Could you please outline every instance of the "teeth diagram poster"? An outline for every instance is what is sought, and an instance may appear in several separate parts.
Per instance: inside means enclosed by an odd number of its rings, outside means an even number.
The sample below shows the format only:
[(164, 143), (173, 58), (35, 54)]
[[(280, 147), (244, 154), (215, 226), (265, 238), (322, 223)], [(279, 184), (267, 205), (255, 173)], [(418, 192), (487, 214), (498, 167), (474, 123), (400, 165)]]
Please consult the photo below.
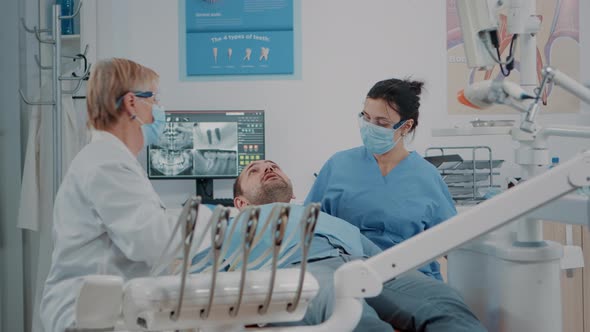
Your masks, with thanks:
[(186, 28), (186, 76), (217, 75), (248, 75), (293, 74), (294, 68), (293, 0), (185, 0)]

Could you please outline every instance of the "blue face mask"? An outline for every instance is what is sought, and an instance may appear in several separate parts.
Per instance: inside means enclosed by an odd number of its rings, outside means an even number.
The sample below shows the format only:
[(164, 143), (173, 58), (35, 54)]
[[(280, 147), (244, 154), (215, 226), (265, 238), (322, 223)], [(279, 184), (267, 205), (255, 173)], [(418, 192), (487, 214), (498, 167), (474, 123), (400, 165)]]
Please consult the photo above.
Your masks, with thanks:
[(155, 120), (151, 123), (146, 124), (137, 117), (135, 117), (141, 125), (141, 127), (144, 139), (144, 146), (155, 144), (158, 142), (160, 137), (164, 131), (166, 123), (165, 116), (165, 111), (163, 107), (156, 104), (152, 104), (152, 115)]
[(386, 128), (371, 123), (365, 120), (361, 117), (359, 121), (361, 137), (365, 146), (370, 153), (381, 155), (393, 149), (399, 140), (394, 142), (394, 137), (395, 131), (401, 127), (405, 121), (401, 121), (392, 128)]

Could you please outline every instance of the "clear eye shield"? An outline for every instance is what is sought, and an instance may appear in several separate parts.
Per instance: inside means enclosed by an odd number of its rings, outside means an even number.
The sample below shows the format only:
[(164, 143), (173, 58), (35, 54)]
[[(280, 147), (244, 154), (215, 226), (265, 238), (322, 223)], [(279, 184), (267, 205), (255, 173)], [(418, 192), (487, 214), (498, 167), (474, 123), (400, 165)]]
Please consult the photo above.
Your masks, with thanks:
[(370, 124), (377, 126), (385, 128), (390, 128), (394, 130), (394, 131), (398, 129), (403, 125), (405, 124), (407, 120), (401, 120), (398, 122), (394, 124), (391, 122), (384, 120), (377, 121), (377, 123), (373, 123), (369, 118), (368, 120), (367, 114), (363, 111), (358, 114), (359, 119), (359, 123), (362, 127), (363, 123)]

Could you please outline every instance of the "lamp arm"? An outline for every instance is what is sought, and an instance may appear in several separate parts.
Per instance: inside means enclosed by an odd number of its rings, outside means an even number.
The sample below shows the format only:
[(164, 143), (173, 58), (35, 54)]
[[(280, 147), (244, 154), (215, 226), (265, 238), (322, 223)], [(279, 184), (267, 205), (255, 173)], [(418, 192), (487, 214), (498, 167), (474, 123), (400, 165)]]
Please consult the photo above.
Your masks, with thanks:
[(552, 67), (545, 67), (542, 72), (543, 76), (546, 76), (555, 84), (563, 88), (563, 89), (587, 103), (590, 104), (590, 89), (582, 84), (573, 79), (564, 73)]

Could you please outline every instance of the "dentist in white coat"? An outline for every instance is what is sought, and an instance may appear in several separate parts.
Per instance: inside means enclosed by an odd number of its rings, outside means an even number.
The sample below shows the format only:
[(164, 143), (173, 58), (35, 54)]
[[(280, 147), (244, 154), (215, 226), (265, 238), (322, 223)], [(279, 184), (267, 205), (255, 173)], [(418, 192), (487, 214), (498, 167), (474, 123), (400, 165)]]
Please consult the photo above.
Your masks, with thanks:
[(74, 324), (74, 304), (83, 276), (93, 274), (104, 274), (121, 276), (125, 279), (147, 276), (151, 267), (159, 257), (173, 230), (175, 218), (169, 215), (136, 157), (144, 146), (157, 140), (165, 125), (165, 114), (158, 102), (158, 75), (152, 70), (130, 60), (114, 58), (98, 63), (90, 76), (87, 93), (87, 108), (89, 124), (94, 130), (92, 141), (75, 157), (63, 180), (54, 204), (54, 223), (53, 234), (54, 246), (50, 271), (45, 284), (41, 309), (41, 316), (45, 331), (63, 331)]

